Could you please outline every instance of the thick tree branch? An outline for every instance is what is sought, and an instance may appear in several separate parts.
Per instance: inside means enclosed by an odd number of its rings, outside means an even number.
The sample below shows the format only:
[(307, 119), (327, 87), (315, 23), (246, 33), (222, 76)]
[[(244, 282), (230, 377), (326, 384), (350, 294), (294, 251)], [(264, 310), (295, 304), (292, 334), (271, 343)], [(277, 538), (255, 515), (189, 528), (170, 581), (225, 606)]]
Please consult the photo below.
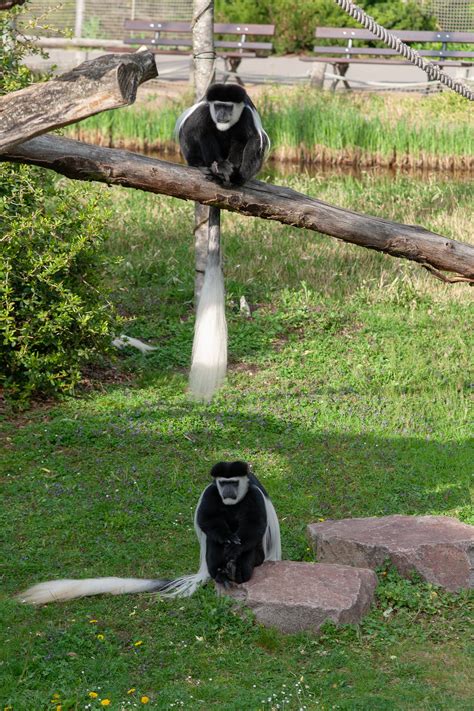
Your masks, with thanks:
[(20, 6), (24, 4), (27, 0), (8, 0), (4, 1), (0, 1), (0, 11), (8, 10), (16, 6)]
[(131, 55), (109, 54), (81, 64), (73, 70), (47, 82), (33, 84), (24, 89), (0, 97), (0, 152), (22, 142), (51, 130), (77, 121), (88, 116), (107, 110), (131, 104), (135, 101), (138, 85), (157, 76), (154, 55), (148, 51), (139, 51)]
[(429, 231), (421, 227), (401, 224), (339, 208), (289, 189), (252, 180), (242, 188), (228, 189), (206, 180), (197, 169), (150, 158), (127, 151), (97, 147), (69, 139), (52, 136), (43, 136), (27, 142), (1, 155), (0, 159), (38, 165), (76, 179), (99, 181), (192, 200), (248, 215), (278, 221), (296, 227), (317, 231), (354, 244), (420, 263), (423, 267), (455, 273), (459, 279), (474, 283), (474, 245), (458, 242)]

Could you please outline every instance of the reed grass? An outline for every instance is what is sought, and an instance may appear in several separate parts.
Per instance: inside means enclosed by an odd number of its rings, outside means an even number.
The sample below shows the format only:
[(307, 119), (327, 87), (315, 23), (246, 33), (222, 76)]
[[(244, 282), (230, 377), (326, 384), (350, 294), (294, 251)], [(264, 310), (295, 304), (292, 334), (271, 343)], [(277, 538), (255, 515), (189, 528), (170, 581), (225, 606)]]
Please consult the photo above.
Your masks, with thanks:
[[(263, 123), (272, 141), (272, 155), (274, 160), (333, 165), (339, 163), (366, 166), (374, 165), (457, 170), (474, 170), (474, 132), (468, 102), (459, 97), (447, 93), (429, 96), (394, 94), (333, 94), (299, 87), (293, 89), (267, 88), (254, 98), (262, 117)], [(153, 97), (148, 97), (147, 101), (122, 110), (96, 115), (68, 129), (68, 134), (98, 144), (139, 150), (172, 153), (178, 150), (173, 134), (176, 119), (186, 104), (184, 100), (164, 103), (157, 107)]]

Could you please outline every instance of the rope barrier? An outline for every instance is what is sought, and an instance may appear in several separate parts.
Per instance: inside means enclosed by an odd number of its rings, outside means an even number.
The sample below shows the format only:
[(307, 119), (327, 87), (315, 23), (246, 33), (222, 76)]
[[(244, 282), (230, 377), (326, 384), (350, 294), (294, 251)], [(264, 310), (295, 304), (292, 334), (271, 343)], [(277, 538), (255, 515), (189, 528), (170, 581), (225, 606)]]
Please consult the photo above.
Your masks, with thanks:
[(339, 6), (378, 38), (387, 44), (390, 48), (394, 50), (416, 66), (426, 72), (429, 78), (440, 82), (469, 100), (474, 101), (474, 92), (470, 91), (463, 83), (456, 81), (447, 74), (442, 71), (439, 66), (425, 60), (418, 52), (407, 45), (392, 33), (387, 30), (376, 22), (372, 17), (368, 15), (359, 7), (349, 0), (334, 0)]

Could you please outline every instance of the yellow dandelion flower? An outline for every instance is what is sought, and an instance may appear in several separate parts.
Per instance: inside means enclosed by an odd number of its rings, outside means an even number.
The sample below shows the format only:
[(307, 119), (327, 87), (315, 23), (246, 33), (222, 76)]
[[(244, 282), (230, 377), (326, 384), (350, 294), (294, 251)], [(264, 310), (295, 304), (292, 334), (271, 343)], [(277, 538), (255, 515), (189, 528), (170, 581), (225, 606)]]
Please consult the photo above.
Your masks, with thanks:
[(56, 707), (56, 711), (62, 711), (62, 705), (57, 705)]
[(149, 703), (150, 700), (148, 696), (145, 695), (141, 697), (140, 700), (142, 704), (146, 704)]
[(104, 699), (102, 699), (100, 703), (101, 703), (102, 706), (109, 706), (111, 703), (110, 699), (106, 698)]
[(134, 643), (135, 644), (133, 645), (137, 647), (138, 646), (142, 645), (143, 643), (143, 641), (141, 640), (138, 641)]
[(127, 694), (131, 694), (135, 692), (137, 688), (133, 687), (131, 688), (127, 691)]
[(98, 622), (98, 620), (96, 619), (90, 619), (89, 622), (90, 624), (94, 624)]
[(94, 698), (93, 699), (98, 697), (98, 693), (93, 691), (90, 691), (88, 694), (90, 698)]
[(97, 639), (102, 640), (104, 640), (104, 635), (102, 634), (97, 634), (96, 637), (97, 635)]

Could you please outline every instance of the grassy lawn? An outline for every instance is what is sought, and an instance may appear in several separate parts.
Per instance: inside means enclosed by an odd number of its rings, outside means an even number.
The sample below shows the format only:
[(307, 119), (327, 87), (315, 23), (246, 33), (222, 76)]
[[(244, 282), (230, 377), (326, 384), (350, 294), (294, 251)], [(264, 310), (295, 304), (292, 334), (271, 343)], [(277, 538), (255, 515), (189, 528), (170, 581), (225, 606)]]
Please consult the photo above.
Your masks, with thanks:
[[(229, 380), (210, 407), (188, 401), (185, 378), (192, 347), (192, 204), (121, 189), (96, 188), (108, 192), (115, 214), (109, 245), (113, 266), (114, 300), (124, 319), (123, 332), (150, 340), (158, 349), (146, 357), (131, 352), (117, 357), (119, 381), (55, 404), (41, 404), (3, 423), (1, 532), (5, 554), (2, 566), (0, 680), (2, 707), (20, 711), (99, 709), (107, 699), (111, 708), (263, 710), (304, 709), (471, 711), (473, 696), (472, 594), (449, 594), (417, 581), (402, 581), (390, 570), (380, 571), (377, 604), (359, 627), (326, 627), (320, 637), (304, 634), (285, 636), (255, 624), (250, 614), (239, 615), (208, 586), (189, 599), (168, 602), (149, 595), (92, 598), (36, 609), (18, 604), (11, 596), (26, 586), (49, 578), (105, 575), (172, 576), (197, 570), (198, 551), (191, 516), (212, 464), (219, 459), (248, 459), (270, 492), (281, 521), (284, 558), (311, 560), (304, 528), (318, 519), (393, 514), (446, 514), (474, 524), (471, 496), (473, 454), (469, 396), (472, 391), (472, 294), (467, 285), (445, 286), (415, 265), (278, 224), (227, 214), (223, 216), (230, 359)], [(473, 239), (473, 183), (364, 174), (360, 177), (302, 175), (284, 180), (293, 187), (338, 205), (429, 228), (457, 239)], [(253, 306), (251, 320), (238, 312), (241, 294)]]

